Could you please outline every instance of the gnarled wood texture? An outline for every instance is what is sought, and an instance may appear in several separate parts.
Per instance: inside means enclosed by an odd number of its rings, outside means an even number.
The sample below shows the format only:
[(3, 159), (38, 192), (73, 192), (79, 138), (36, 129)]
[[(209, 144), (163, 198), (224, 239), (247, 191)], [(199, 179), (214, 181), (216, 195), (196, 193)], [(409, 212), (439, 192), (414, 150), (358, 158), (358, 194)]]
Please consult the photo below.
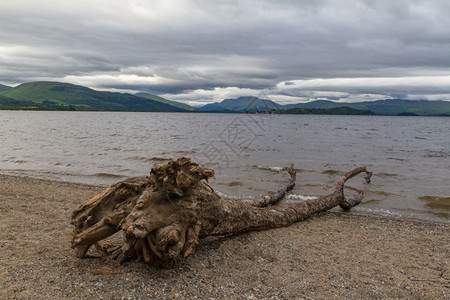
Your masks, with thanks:
[[(129, 179), (114, 184), (81, 205), (73, 213), (71, 222), (75, 227), (72, 245), (78, 257), (83, 258), (93, 244), (102, 257), (109, 257), (123, 262), (129, 259), (137, 259), (157, 265), (170, 266), (180, 257), (185, 258), (192, 254), (200, 239), (212, 235), (227, 235), (286, 226), (305, 219), (314, 214), (339, 206), (347, 210), (361, 202), (361, 196), (346, 200), (344, 196), (344, 185), (346, 181), (362, 172), (366, 173), (366, 182), (369, 183), (372, 173), (367, 171), (366, 167), (360, 167), (349, 172), (340, 178), (333, 193), (316, 199), (283, 206), (275, 204), (282, 199), (295, 185), (296, 175), (292, 165), (289, 171), (290, 179), (286, 186), (275, 193), (266, 195), (255, 199), (233, 200), (219, 197), (205, 181), (215, 175), (213, 170), (202, 168), (188, 158), (181, 158), (152, 169), (149, 176)], [(124, 240), (122, 246), (110, 249), (100, 246), (99, 242), (119, 231), (123, 233)]]

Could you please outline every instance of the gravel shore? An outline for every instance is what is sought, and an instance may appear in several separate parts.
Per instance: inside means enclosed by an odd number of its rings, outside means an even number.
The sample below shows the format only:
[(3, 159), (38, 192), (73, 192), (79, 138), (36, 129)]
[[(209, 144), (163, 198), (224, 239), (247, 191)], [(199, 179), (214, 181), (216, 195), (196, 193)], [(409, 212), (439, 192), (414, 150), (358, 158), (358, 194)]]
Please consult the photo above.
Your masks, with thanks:
[(152, 298), (175, 299), (397, 299), (450, 299), (450, 224), (328, 212), (289, 227), (222, 238), (211, 238), (202, 241), (193, 255), (171, 270), (161, 270), (136, 262), (121, 265), (98, 258), (80, 259), (75, 258), (70, 247), (72, 227), (69, 223), (71, 211), (79, 204), (100, 191), (101, 187), (0, 175), (0, 299), (145, 299)]

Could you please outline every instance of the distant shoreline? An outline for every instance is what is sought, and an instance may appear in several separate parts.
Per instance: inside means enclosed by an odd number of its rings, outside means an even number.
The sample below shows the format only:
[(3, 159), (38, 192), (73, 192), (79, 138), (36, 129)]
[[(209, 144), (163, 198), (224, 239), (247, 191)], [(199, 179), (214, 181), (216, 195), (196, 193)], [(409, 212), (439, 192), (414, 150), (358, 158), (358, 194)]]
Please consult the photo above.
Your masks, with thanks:
[(153, 113), (178, 113), (213, 114), (248, 114), (246, 113), (255, 114), (266, 114), (289, 115), (331, 115), (354, 116), (372, 116), (395, 117), (450, 117), (450, 114), (430, 115), (401, 114), (395, 115), (368, 113), (340, 113), (328, 112), (330, 113), (322, 112), (302, 112), (298, 113), (290, 112), (259, 112), (261, 113), (253, 112), (235, 112), (213, 111), (180, 111), (176, 112), (162, 111), (161, 112), (155, 111), (124, 111), (102, 110), (96, 110), (88, 109), (84, 110), (72, 109), (45, 109), (41, 108), (37, 109), (23, 108), (24, 109), (10, 108), (4, 108), (0, 107), (0, 111), (35, 111), (58, 112), (111, 112), (118, 113), (122, 112), (131, 113), (146, 113), (144, 112)]
[(353, 115), (369, 115), (450, 116), (450, 101), (440, 100), (431, 101), (425, 100), (390, 99), (381, 99), (372, 101), (354, 102), (339, 102), (328, 100), (316, 100), (312, 99), (308, 102), (304, 102), (285, 104), (280, 104), (269, 99), (263, 99), (253, 96), (243, 96), (232, 99), (225, 99), (220, 102), (209, 103), (199, 107), (194, 107), (182, 102), (172, 101), (153, 94), (139, 92), (134, 94), (128, 93), (98, 91), (87, 87), (63, 82), (41, 81), (22, 83), (16, 87), (2, 86), (0, 93), (0, 109), (36, 110), (55, 111), (126, 111), (149, 112), (187, 112), (258, 113), (295, 114)]

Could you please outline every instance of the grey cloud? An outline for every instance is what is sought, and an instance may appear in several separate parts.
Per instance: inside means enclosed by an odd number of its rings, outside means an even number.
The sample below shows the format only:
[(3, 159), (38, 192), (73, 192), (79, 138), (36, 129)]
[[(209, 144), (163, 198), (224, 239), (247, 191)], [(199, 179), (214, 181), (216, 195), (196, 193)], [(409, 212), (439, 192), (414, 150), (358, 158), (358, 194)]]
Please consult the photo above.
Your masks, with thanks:
[[(42, 8), (34, 1), (18, 1), (0, 5), (0, 79), (5, 83), (50, 78), (54, 80), (72, 78), (92, 87), (131, 89), (173, 95), (200, 90), (210, 91), (219, 88), (232, 87), (257, 90), (266, 89), (281, 95), (301, 96), (302, 90), (278, 91), (276, 87), (282, 81), (286, 86), (297, 79), (409, 76), (416, 74), (450, 73), (450, 5), (448, 1), (219, 1), (155, 1), (149, 2), (127, 1), (75, 1), (64, 3), (48, 0)], [(424, 87), (412, 90), (401, 85), (396, 88), (372, 87), (337, 87), (333, 90), (359, 94), (398, 94), (447, 92), (441, 88), (431, 89)], [(137, 83), (120, 74), (134, 75), (143, 79)], [(116, 80), (101, 80), (115, 76)], [(155, 78), (167, 79), (158, 82)]]

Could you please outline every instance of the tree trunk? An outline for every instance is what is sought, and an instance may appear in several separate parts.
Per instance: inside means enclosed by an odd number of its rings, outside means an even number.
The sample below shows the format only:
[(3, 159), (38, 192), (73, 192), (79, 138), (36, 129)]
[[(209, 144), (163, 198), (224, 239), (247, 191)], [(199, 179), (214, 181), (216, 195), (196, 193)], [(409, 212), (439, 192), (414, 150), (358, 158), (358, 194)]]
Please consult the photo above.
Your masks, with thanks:
[[(102, 257), (106, 256), (122, 262), (128, 259), (138, 259), (157, 265), (170, 266), (180, 257), (186, 257), (192, 254), (200, 238), (212, 235), (228, 235), (287, 226), (295, 222), (301, 221), (316, 213), (325, 211), (339, 205), (346, 211), (361, 202), (361, 196), (347, 200), (344, 196), (344, 185), (346, 181), (362, 172), (366, 173), (366, 183), (370, 182), (371, 173), (364, 167), (360, 167), (347, 173), (339, 180), (333, 193), (320, 198), (283, 206), (276, 205), (295, 185), (296, 176), (292, 164), (289, 171), (290, 179), (286, 186), (277, 192), (254, 199), (234, 200), (219, 197), (209, 185), (203, 181), (215, 175), (212, 170), (202, 168), (188, 158), (181, 158), (152, 169), (148, 177), (131, 178), (112, 185), (86, 202), (80, 205), (72, 214), (72, 223), (75, 227), (72, 245), (78, 257), (83, 258), (90, 247), (93, 244)], [(124, 238), (123, 244), (119, 247), (109, 250), (99, 245), (100, 241), (119, 231), (122, 231)]]

